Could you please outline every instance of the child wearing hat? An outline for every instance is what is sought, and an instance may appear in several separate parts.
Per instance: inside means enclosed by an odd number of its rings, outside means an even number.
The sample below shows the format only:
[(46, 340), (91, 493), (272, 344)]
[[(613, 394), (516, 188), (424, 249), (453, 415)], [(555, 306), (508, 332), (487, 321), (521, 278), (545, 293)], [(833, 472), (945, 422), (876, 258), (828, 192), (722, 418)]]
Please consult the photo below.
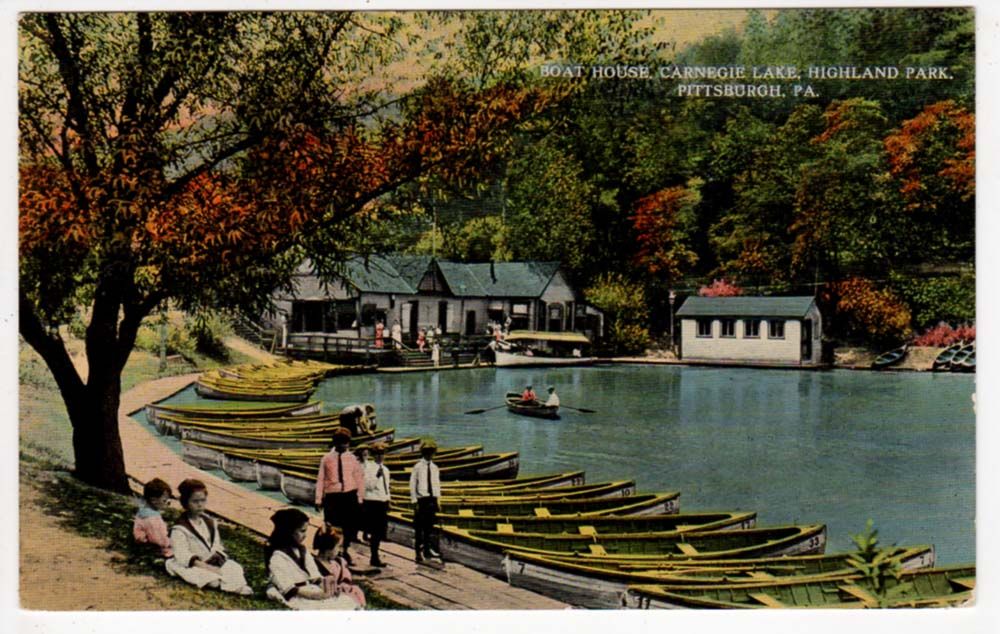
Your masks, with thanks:
[(421, 458), (412, 468), (409, 484), (411, 503), (415, 504), (414, 521), (415, 536), (414, 541), (415, 558), (418, 563), (423, 562), (425, 558), (441, 558), (440, 554), (433, 550), (431, 543), (432, 532), (437, 519), (438, 499), (441, 490), (439, 469), (432, 461), (438, 445), (431, 439), (425, 439), (420, 446)]
[(362, 514), (364, 519), (365, 530), (369, 537), (369, 543), (371, 551), (370, 565), (376, 567), (386, 567), (385, 563), (380, 560), (379, 549), (381, 542), (385, 539), (387, 531), (387, 516), (390, 499), (390, 471), (383, 461), (386, 447), (384, 443), (379, 442), (369, 446), (369, 452), (373, 460), (364, 462), (365, 482), (365, 488)]
[(349, 564), (353, 563), (349, 551), (350, 545), (356, 538), (360, 521), (361, 505), (364, 500), (364, 469), (355, 455), (347, 450), (350, 443), (351, 433), (346, 429), (341, 427), (334, 433), (332, 450), (323, 457), (318, 470), (315, 493), (315, 506), (323, 508), (325, 524), (327, 528), (334, 526), (339, 527), (344, 535), (342, 556)]

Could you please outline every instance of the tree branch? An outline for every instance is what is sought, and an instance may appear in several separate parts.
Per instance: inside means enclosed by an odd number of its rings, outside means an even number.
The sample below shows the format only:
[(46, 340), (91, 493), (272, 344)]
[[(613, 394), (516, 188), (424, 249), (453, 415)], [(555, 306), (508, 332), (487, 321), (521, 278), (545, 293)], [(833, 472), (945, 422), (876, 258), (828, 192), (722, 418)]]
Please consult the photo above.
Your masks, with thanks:
[(84, 161), (86, 167), (91, 176), (95, 176), (99, 169), (97, 158), (92, 144), (89, 115), (84, 102), (82, 74), (76, 63), (76, 57), (70, 50), (69, 45), (59, 26), (56, 14), (48, 13), (44, 17), (51, 38), (50, 45), (59, 65), (60, 74), (69, 97), (67, 125), (75, 128), (82, 141)]
[(61, 338), (48, 332), (39, 318), (34, 305), (22, 292), (19, 296), (19, 331), (29, 345), (42, 357), (52, 374), (66, 402), (78, 398), (83, 394), (85, 387), (69, 355)]

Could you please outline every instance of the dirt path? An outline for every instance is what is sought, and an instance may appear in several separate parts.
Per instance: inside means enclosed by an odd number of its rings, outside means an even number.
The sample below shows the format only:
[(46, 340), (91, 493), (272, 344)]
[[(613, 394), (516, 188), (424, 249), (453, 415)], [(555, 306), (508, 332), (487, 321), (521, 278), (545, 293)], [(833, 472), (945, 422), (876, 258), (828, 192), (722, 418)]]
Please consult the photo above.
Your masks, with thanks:
[(20, 500), (20, 602), (23, 609), (66, 610), (145, 610), (182, 609), (190, 606), (182, 604), (173, 596), (174, 590), (155, 577), (144, 575), (128, 575), (115, 568), (122, 556), (105, 549), (102, 540), (82, 536), (71, 530), (58, 526), (55, 518), (46, 514), (40, 506), (40, 491), (22, 478), (19, 488)]

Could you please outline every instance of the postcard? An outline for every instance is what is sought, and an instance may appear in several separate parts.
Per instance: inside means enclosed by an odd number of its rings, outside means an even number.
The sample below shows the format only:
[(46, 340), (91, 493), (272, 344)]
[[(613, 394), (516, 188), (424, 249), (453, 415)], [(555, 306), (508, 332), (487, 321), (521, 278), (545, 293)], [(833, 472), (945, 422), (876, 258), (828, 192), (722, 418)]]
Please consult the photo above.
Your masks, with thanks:
[(641, 623), (670, 609), (891, 611), (979, 614), (977, 479), (977, 364), (977, 30), (981, 7), (952, 6), (679, 9), (508, 9), (25, 11), (17, 16), (19, 606), (26, 620), (60, 612), (160, 612), (261, 610), (259, 624), (279, 624), (288, 611), (525, 611), (534, 624), (568, 622)]

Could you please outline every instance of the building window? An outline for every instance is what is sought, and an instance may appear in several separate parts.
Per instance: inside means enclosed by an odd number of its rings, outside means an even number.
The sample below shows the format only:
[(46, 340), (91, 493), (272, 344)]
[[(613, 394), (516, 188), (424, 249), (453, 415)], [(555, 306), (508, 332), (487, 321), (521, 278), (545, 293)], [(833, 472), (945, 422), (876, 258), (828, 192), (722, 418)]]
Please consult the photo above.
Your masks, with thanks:
[(712, 320), (708, 319), (697, 319), (697, 337), (712, 337)]
[(721, 333), (721, 337), (730, 338), (735, 338), (735, 319), (720, 319)]
[(757, 319), (744, 319), (744, 338), (760, 338), (760, 326), (761, 320)]
[(785, 339), (785, 320), (769, 320), (769, 338), (774, 339)]

